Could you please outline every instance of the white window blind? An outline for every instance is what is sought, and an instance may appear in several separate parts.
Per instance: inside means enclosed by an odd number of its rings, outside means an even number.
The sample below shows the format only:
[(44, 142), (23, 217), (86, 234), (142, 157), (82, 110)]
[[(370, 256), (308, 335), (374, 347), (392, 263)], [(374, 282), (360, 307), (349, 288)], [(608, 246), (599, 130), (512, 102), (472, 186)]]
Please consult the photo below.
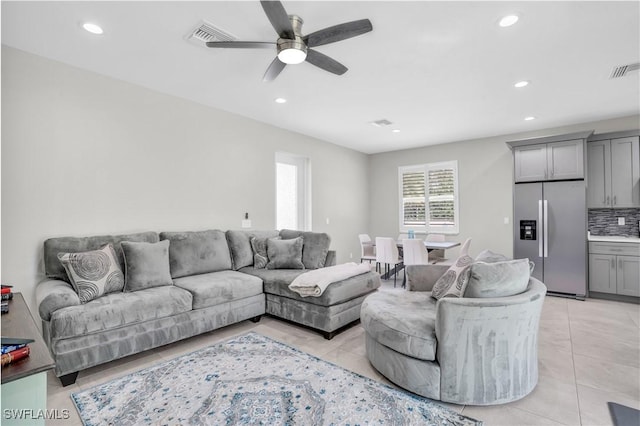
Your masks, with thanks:
[(448, 162), (434, 163), (412, 166), (399, 167), (400, 213), (400, 232), (406, 232), (412, 229), (419, 232), (458, 233), (458, 209), (457, 160)]

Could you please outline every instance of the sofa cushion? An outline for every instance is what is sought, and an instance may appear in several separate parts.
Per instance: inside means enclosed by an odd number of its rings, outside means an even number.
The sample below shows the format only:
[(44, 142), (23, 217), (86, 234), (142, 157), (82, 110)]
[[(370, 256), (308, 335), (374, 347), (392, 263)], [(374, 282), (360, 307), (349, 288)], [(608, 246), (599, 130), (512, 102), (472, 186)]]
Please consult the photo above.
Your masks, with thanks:
[(120, 243), (122, 241), (155, 242), (159, 241), (157, 232), (145, 232), (141, 233), (118, 235), (114, 236), (112, 235), (85, 237), (60, 237), (47, 239), (44, 243), (44, 254), (43, 252), (45, 273), (48, 278), (59, 279), (69, 282), (69, 279), (65, 269), (59, 261), (57, 257), (59, 253), (71, 253), (82, 252), (99, 249), (110, 243), (112, 244), (116, 253), (120, 268), (124, 271), (124, 261)]
[(515, 295), (526, 291), (530, 276), (530, 263), (528, 259), (518, 259), (514, 260), (490, 263), (480, 262), (476, 262), (471, 266), (469, 282), (464, 293), (464, 297), (475, 298), (505, 297)]
[(189, 291), (193, 297), (193, 309), (200, 309), (264, 293), (262, 279), (254, 276), (235, 271), (221, 271), (211, 273), (195, 275), (174, 279), (174, 285)]
[(253, 251), (251, 247), (250, 240), (252, 236), (260, 238), (270, 238), (278, 236), (278, 231), (252, 231), (230, 230), (226, 232), (226, 235), (232, 258), (233, 266), (234, 271), (244, 267), (253, 265)]
[(304, 265), (302, 261), (303, 243), (303, 239), (300, 237), (290, 240), (283, 240), (272, 238), (267, 240), (267, 252), (269, 261), (266, 266), (266, 269), (305, 269)]
[(100, 297), (82, 305), (72, 306), (57, 310), (51, 316), (50, 328), (52, 340), (97, 333), (134, 324), (187, 312), (192, 309), (192, 295), (188, 291), (172, 286), (150, 288), (130, 293), (113, 293)]
[(170, 240), (169, 251), (169, 261), (171, 277), (176, 278), (193, 275), (232, 269), (231, 257), (225, 233), (219, 230), (207, 230), (195, 232), (160, 232), (160, 240)]
[(437, 300), (443, 297), (462, 297), (468, 284), (471, 264), (473, 263), (473, 258), (463, 253), (454, 263), (435, 283), (432, 290), (432, 297)]
[(155, 243), (133, 242), (121, 242), (125, 260), (125, 291), (131, 292), (153, 287), (173, 285), (169, 265), (169, 239)]
[(107, 244), (102, 249), (92, 251), (76, 253), (59, 253), (58, 258), (67, 271), (69, 278), (74, 289), (78, 295), (81, 302), (85, 303), (107, 293), (122, 291), (124, 284), (124, 275), (116, 259), (116, 255), (112, 244)]
[(380, 275), (372, 272), (355, 276), (339, 282), (330, 284), (320, 297), (303, 297), (299, 294), (290, 290), (288, 286), (296, 277), (305, 272), (305, 270), (299, 270), (285, 269), (275, 270), (259, 269), (252, 267), (244, 267), (240, 272), (256, 276), (260, 278), (264, 283), (264, 291), (265, 293), (297, 300), (306, 303), (323, 306), (332, 306), (358, 297), (376, 290), (380, 285)]
[(303, 237), (303, 245), (302, 262), (307, 269), (316, 269), (325, 267), (327, 255), (330, 245), (331, 239), (329, 235), (325, 233), (307, 232), (284, 229), (280, 231), (280, 237), (283, 239), (293, 239), (299, 237)]
[(436, 318), (436, 300), (431, 297), (430, 292), (416, 292), (395, 291), (391, 292), (375, 292), (365, 298), (361, 310), (361, 323), (372, 338), (385, 346), (403, 354), (422, 360), (435, 361), (436, 357), (437, 343), (435, 330)]

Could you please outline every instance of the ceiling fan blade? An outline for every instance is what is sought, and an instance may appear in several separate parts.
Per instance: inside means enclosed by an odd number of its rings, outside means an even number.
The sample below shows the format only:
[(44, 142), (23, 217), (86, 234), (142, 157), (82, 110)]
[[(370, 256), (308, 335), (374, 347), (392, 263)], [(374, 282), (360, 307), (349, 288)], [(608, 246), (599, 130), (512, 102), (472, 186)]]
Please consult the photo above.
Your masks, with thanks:
[(306, 61), (318, 67), (327, 71), (335, 74), (340, 75), (344, 74), (348, 69), (347, 67), (331, 58), (317, 51), (308, 48), (307, 52)]
[(270, 49), (274, 48), (276, 44), (271, 42), (261, 42), (239, 41), (217, 41), (215, 42), (206, 42), (207, 47), (214, 48), (265, 48)]
[(368, 32), (372, 30), (372, 23), (367, 19), (363, 19), (333, 26), (314, 32), (304, 37), (304, 40), (308, 47), (315, 47), (339, 41), (354, 37)]
[(281, 38), (292, 39), (294, 38), (294, 33), (292, 25), (287, 13), (280, 1), (272, 1), (262, 0), (261, 3), (264, 11), (276, 32)]
[(266, 71), (263, 77), (263, 81), (271, 81), (275, 79), (281, 72), (286, 66), (286, 64), (280, 61), (277, 56), (276, 56)]

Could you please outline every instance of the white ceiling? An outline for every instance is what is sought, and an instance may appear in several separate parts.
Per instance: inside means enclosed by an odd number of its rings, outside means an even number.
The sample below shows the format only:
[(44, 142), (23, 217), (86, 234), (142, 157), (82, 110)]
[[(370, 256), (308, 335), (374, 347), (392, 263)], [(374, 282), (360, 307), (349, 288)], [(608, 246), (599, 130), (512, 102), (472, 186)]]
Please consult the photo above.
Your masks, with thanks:
[[(210, 2), (2, 2), (2, 43), (32, 53), (162, 92), (191, 100), (364, 152), (373, 153), (539, 129), (640, 113), (640, 77), (637, 71), (626, 77), (610, 81), (612, 67), (640, 61), (640, 2), (513, 2), (283, 1), (286, 12), (303, 17), (305, 34), (336, 24), (369, 17), (374, 31), (355, 38), (316, 48), (350, 68), (342, 77), (331, 74), (306, 63), (287, 67), (274, 82), (264, 83), (262, 77), (276, 50), (209, 49), (186, 42), (186, 35), (204, 19), (245, 41), (275, 41), (277, 37), (258, 1)], [(99, 37), (85, 32), (80, 25), (88, 20), (101, 25), (106, 33)], [(503, 29), (496, 24), (502, 16), (515, 13), (521, 18), (516, 25)], [(384, 117), (395, 124), (385, 128), (376, 128), (368, 123)], [(518, 90), (512, 85), (519, 80), (531, 80), (530, 86)], [(275, 97), (286, 97), (287, 104), (274, 103)], [(525, 116), (536, 116), (537, 120), (523, 121)]]

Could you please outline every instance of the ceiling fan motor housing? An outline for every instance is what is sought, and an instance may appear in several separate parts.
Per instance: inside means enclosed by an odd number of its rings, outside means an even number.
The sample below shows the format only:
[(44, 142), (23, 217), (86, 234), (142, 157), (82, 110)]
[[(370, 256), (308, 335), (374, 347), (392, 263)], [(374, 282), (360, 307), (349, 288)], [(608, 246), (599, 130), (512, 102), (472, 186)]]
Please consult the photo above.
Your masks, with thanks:
[(301, 34), (301, 30), (303, 22), (302, 18), (296, 15), (288, 15), (291, 22), (294, 33), (294, 39), (279, 38), (277, 42), (277, 48), (278, 56), (280, 57), (281, 52), (291, 49), (295, 51), (299, 51), (303, 54), (299, 54), (300, 62), (304, 61), (307, 51), (307, 47), (302, 38)]

